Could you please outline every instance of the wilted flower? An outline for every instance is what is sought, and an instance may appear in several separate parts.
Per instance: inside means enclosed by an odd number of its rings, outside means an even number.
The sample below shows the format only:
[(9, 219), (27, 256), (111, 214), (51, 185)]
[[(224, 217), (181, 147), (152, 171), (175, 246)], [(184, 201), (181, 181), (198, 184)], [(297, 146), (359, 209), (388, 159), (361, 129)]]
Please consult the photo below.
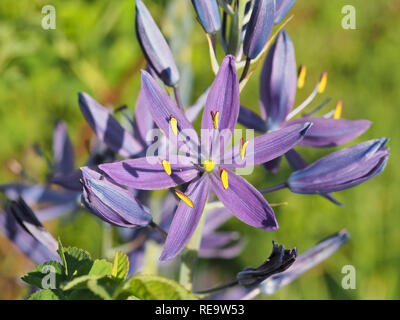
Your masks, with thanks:
[(142, 0), (136, 0), (136, 33), (143, 52), (146, 57), (148, 62), (163, 82), (169, 86), (174, 86), (178, 83), (180, 76), (171, 51), (165, 39)]
[(299, 255), (293, 265), (285, 271), (270, 277), (260, 284), (260, 290), (262, 295), (270, 295), (274, 293), (283, 286), (287, 285), (296, 279), (305, 272), (329, 257), (339, 249), (343, 244), (347, 242), (350, 236), (346, 230), (343, 230), (323, 240), (310, 249)]
[(198, 19), (206, 33), (213, 34), (220, 30), (221, 26), (221, 22), (217, 0), (191, 0), (194, 7), (198, 17)]
[(361, 183), (371, 179), (383, 171), (388, 160), (389, 154), (389, 149), (384, 146), (389, 139), (386, 138), (372, 140), (334, 152), (322, 158), (303, 169), (293, 172), (289, 178), (287, 184), (292, 192), (306, 194), (333, 192), (353, 187)]
[(285, 250), (283, 245), (278, 246), (278, 244), (273, 240), (273, 248), (272, 252), (270, 256), (262, 265), (257, 268), (251, 267), (246, 268), (237, 275), (238, 283), (243, 286), (253, 286), (258, 284), (270, 277), (274, 274), (283, 272), (291, 266), (295, 262), (297, 255), (297, 248)]
[[(177, 190), (176, 194), (182, 199), (174, 218), (160, 260), (166, 260), (175, 257), (183, 248), (193, 233), (204, 209), (210, 185), (217, 196), (232, 213), (249, 225), (267, 230), (275, 230), (278, 226), (273, 211), (266, 200), (252, 185), (229, 169), (251, 165), (256, 165), (270, 160), (288, 151), (301, 140), (311, 124), (295, 126), (257, 137), (214, 158), (213, 148), (219, 147), (217, 139), (210, 143), (204, 142), (208, 150), (202, 150), (199, 161), (198, 156), (199, 142), (191, 124), (172, 100), (147, 73), (142, 72), (142, 86), (152, 115), (159, 128), (165, 133), (172, 143), (176, 143), (174, 139), (184, 130), (195, 134), (189, 145), (190, 156), (177, 155), (173, 164), (159, 157), (148, 157), (100, 165), (101, 169), (116, 182), (133, 188), (146, 190), (170, 188), (189, 182), (185, 193)], [(239, 111), (239, 85), (234, 63), (234, 57), (228, 55), (224, 60), (209, 93), (203, 115), (201, 128), (206, 130), (210, 130), (217, 135), (222, 130), (233, 130), (236, 124)], [(237, 154), (241, 155), (242, 163), (225, 163), (224, 159), (236, 158)], [(246, 153), (246, 146), (251, 151)]]

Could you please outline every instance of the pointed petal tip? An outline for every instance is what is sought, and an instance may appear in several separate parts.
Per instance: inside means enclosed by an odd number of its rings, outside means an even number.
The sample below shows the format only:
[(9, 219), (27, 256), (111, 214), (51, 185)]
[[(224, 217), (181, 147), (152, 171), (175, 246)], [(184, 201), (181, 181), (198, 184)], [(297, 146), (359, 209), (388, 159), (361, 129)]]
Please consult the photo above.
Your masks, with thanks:
[(303, 127), (301, 131), (300, 130), (300, 135), (305, 136), (307, 132), (313, 125), (313, 123), (311, 122), (306, 122)]

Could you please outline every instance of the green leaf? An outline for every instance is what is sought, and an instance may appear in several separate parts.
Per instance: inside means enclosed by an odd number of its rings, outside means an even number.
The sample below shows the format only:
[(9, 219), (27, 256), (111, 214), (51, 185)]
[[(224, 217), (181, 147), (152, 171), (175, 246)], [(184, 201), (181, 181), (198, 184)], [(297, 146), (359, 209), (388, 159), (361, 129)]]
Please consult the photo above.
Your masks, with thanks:
[(36, 292), (31, 295), (28, 300), (64, 300), (65, 298), (61, 291), (57, 290), (44, 289)]
[(139, 299), (144, 300), (197, 300), (198, 298), (175, 281), (160, 276), (144, 275), (139, 275), (133, 277), (128, 280), (118, 293), (117, 299), (127, 299), (133, 295)]
[(102, 276), (89, 275), (85, 275), (83, 276), (77, 277), (70, 281), (66, 282), (61, 285), (61, 289), (65, 291), (67, 291), (73, 289), (86, 289), (87, 287), (87, 283), (88, 281), (93, 279), (96, 280), (101, 278)]
[(108, 276), (112, 274), (113, 265), (108, 261), (103, 259), (99, 260), (95, 260), (89, 272), (88, 271), (88, 275), (101, 276)]
[(127, 256), (127, 255), (120, 251), (116, 251), (113, 262), (112, 269), (112, 276), (118, 279), (124, 280), (127, 276), (129, 271), (129, 260)]
[[(41, 265), (36, 266), (33, 271), (22, 277), (22, 280), (27, 283), (36, 287), (43, 289), (42, 282), (43, 278), (46, 277), (48, 278), (51, 271), (54, 271), (55, 275), (55, 285), (57, 289), (61, 283), (66, 280), (64, 268), (61, 264), (55, 261), (48, 261)], [(47, 285), (47, 280), (46, 283)]]

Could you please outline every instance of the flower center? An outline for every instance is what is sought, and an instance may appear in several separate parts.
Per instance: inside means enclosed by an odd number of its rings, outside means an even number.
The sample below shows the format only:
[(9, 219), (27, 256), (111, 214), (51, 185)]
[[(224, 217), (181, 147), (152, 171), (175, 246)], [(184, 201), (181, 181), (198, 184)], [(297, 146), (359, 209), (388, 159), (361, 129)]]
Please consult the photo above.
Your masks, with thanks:
[(215, 166), (214, 162), (212, 162), (214, 161), (210, 159), (203, 161), (203, 167), (206, 172), (208, 172), (212, 171)]

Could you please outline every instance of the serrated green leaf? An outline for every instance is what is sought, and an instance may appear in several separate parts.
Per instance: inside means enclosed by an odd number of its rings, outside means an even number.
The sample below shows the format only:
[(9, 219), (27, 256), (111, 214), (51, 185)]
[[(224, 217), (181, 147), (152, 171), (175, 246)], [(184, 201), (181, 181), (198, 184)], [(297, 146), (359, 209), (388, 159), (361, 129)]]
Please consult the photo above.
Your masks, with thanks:
[[(61, 264), (56, 261), (48, 261), (43, 264), (36, 266), (33, 271), (29, 273), (22, 277), (22, 280), (27, 283), (36, 287), (43, 289), (42, 281), (44, 277), (49, 277), (49, 273), (54, 270), (55, 276), (55, 285), (57, 289), (62, 282), (66, 280), (64, 268)], [(49, 267), (53, 268), (51, 271)]]
[(188, 291), (178, 283), (172, 280), (160, 276), (144, 275), (138, 275), (129, 279), (118, 293), (117, 299), (126, 299), (133, 295), (139, 299), (144, 300), (195, 300), (199, 299), (195, 295)]
[(31, 295), (28, 300), (64, 300), (65, 298), (61, 291), (57, 290), (44, 289), (36, 292)]
[(113, 262), (112, 269), (112, 276), (118, 279), (124, 280), (128, 274), (129, 270), (129, 260), (127, 256), (127, 255), (120, 251), (116, 251)]
[(108, 276), (112, 274), (113, 265), (108, 261), (103, 259), (99, 260), (100, 259), (96, 260), (95, 260), (88, 274), (88, 275), (101, 276)]

